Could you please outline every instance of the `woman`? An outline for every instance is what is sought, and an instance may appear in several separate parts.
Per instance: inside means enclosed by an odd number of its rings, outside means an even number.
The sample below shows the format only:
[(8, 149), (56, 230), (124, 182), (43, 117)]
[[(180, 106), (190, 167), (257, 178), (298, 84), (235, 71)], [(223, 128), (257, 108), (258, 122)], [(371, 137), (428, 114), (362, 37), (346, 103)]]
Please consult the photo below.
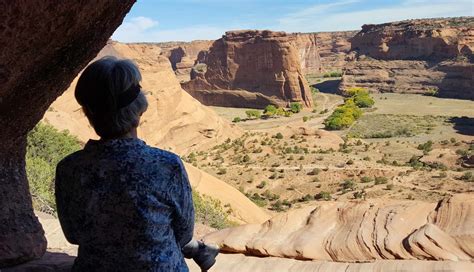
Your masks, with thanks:
[[(69, 242), (79, 245), (78, 254), (73, 267), (73, 271), (188, 271), (181, 249), (193, 238), (194, 214), (191, 189), (184, 166), (177, 155), (157, 148), (150, 147), (137, 138), (137, 128), (141, 116), (146, 110), (148, 104), (139, 84), (141, 77), (139, 70), (131, 61), (105, 57), (93, 63), (84, 70), (76, 86), (75, 96), (94, 129), (101, 139), (88, 141), (84, 149), (68, 156), (58, 164), (56, 175), (56, 194), (58, 214), (63, 231)], [(203, 247), (195, 242), (190, 245)]]

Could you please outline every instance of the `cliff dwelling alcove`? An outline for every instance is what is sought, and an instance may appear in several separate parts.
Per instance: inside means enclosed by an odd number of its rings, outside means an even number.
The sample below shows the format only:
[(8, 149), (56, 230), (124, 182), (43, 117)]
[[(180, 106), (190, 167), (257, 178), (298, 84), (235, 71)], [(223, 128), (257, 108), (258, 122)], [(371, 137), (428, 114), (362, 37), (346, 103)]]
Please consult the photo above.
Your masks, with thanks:
[(50, 0), (42, 1), (5, 1), (0, 1), (0, 9), (3, 15), (0, 19), (1, 46), (0, 57), (0, 125), (1, 129), (0, 136), (0, 267), (15, 265), (42, 256), (47, 248), (44, 233), (33, 211), (25, 170), (26, 135), (42, 117), (49, 106), (69, 85), (79, 72), (104, 46), (109, 38), (133, 5), (135, 0), (108, 1), (104, 0), (90, 0), (59, 2)]

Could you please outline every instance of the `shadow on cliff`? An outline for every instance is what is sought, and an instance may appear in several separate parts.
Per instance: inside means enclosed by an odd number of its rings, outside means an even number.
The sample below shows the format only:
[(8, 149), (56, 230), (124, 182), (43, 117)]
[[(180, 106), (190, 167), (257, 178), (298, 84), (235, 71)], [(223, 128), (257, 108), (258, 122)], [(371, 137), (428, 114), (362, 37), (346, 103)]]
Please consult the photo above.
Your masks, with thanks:
[(323, 93), (338, 94), (339, 84), (340, 86), (341, 79), (335, 79), (333, 80), (327, 80), (323, 82), (312, 85), (314, 87), (318, 89), (319, 89), (319, 91)]
[(453, 117), (449, 119), (449, 122), (453, 124), (453, 127), (458, 133), (463, 135), (474, 136), (474, 118), (465, 117), (465, 116), (463, 117)]

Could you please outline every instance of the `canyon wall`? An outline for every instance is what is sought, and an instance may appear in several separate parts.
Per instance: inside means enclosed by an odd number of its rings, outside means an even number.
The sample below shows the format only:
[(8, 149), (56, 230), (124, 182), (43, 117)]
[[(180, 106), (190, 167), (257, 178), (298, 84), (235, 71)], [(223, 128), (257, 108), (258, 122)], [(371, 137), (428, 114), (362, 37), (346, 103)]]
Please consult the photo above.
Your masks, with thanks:
[(2, 13), (0, 20), (0, 82), (0, 255), (0, 267), (12, 265), (42, 256), (47, 248), (44, 233), (33, 211), (25, 169), (26, 135), (42, 117), (50, 104), (63, 92), (78, 73), (104, 46), (108, 39), (119, 25), (135, 1), (129, 0), (114, 2), (102, 0), (89, 1), (91, 0), (61, 2), (47, 0), (43, 1), (0, 1), (0, 9)]
[(156, 43), (157, 46), (160, 47), (163, 53), (162, 54), (169, 59), (171, 65), (177, 76), (179, 81), (189, 81), (192, 69), (195, 65), (198, 59), (202, 56), (199, 54), (204, 54), (209, 49), (213, 42), (209, 40), (195, 40), (197, 41), (185, 42), (172, 42)]
[(459, 17), (461, 18), (439, 19), (413, 20), (375, 25), (364, 25), (359, 33), (352, 38), (351, 54), (354, 60), (347, 63), (340, 87), (341, 91), (351, 87), (362, 87), (367, 88), (373, 92), (388, 92), (434, 94), (443, 97), (474, 99), (474, 17)]
[[(224, 94), (213, 100), (216, 106), (225, 104), (232, 92), (242, 90), (260, 94), (274, 100), (278, 106), (287, 106), (291, 102), (300, 102), (306, 107), (313, 107), (311, 92), (302, 72), (297, 48), (295, 46), (295, 36), (280, 32), (251, 30), (227, 32), (221, 39), (215, 41), (210, 48), (205, 59), (207, 70), (200, 75), (193, 75), (192, 80), (182, 84), (183, 88), (192, 95), (201, 90), (221, 90)], [(248, 107), (247, 101), (243, 99), (237, 104), (241, 107)], [(262, 108), (267, 104), (255, 105)]]
[(296, 47), (298, 48), (302, 70), (304, 74), (317, 74), (334, 71), (341, 71), (346, 63), (346, 56), (351, 49), (351, 44), (350, 39), (356, 35), (357, 31), (343, 31), (341, 32), (330, 32), (308, 33), (295, 33), (296, 39)]

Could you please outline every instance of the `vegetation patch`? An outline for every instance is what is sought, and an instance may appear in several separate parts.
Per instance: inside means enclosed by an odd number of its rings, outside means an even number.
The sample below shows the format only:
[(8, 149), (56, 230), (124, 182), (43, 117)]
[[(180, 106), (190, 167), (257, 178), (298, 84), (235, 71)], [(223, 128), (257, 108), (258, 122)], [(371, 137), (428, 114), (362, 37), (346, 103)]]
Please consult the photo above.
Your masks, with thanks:
[(81, 144), (77, 138), (71, 135), (66, 131), (60, 132), (50, 125), (39, 123), (35, 128), (28, 133), (27, 143), (26, 166), (26, 170), (34, 208), (40, 211), (55, 215), (56, 211), (56, 204), (54, 194), (54, 185), (55, 171), (57, 163), (69, 154), (81, 149)]
[(436, 116), (424, 116), (406, 115), (384, 114), (368, 114), (363, 116), (352, 126), (347, 134), (348, 137), (357, 138), (381, 138), (404, 137), (410, 137), (424, 133), (428, 134), (432, 132), (434, 128), (442, 124), (447, 121), (446, 117)]
[(195, 221), (203, 224), (217, 229), (221, 229), (229, 227), (236, 224), (228, 219), (228, 214), (232, 210), (224, 211), (220, 201), (205, 195), (201, 195), (193, 189), (192, 196), (193, 194), (193, 198), (195, 213)]
[(324, 123), (327, 129), (334, 130), (338, 130), (350, 127), (354, 122), (362, 116), (362, 112), (361, 108), (369, 108), (373, 106), (375, 102), (370, 96), (367, 90), (363, 88), (351, 88), (345, 91), (345, 93), (348, 97), (343, 105), (336, 108), (334, 112), (326, 119)]

